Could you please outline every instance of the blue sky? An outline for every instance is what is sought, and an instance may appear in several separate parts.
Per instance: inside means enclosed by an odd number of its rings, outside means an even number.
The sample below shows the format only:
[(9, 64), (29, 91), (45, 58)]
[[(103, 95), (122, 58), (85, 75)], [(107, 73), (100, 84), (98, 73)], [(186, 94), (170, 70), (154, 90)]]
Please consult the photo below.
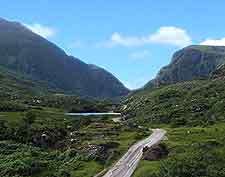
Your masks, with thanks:
[(219, 0), (212, 1), (200, 0), (196, 1), (184, 0), (172, 0), (168, 1), (162, 0), (112, 0), (114, 1), (96, 0), (91, 1), (83, 0), (68, 0), (64, 1), (42, 0), (35, 1), (25, 0), (16, 1), (8, 0), (2, 0), (0, 8), (0, 16), (9, 20), (18, 21), (24, 24), (35, 32), (40, 34), (49, 40), (55, 43), (64, 49), (67, 53), (79, 58), (85, 62), (98, 65), (106, 69), (112, 73), (126, 85), (130, 88), (137, 88), (142, 86), (156, 75), (159, 69), (170, 62), (172, 55), (175, 51), (185, 46), (192, 44), (225, 45), (225, 13), (224, 9), (225, 5), (225, 1)]

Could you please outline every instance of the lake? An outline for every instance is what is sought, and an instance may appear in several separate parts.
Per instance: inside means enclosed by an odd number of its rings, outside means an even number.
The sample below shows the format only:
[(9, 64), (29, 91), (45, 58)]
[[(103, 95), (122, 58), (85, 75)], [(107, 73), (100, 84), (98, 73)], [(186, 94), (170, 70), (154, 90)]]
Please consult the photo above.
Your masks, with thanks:
[(72, 116), (96, 116), (111, 115), (116, 115), (121, 116), (121, 113), (113, 113), (109, 112), (111, 113), (107, 112), (102, 112), (104, 113), (65, 113), (65, 115)]

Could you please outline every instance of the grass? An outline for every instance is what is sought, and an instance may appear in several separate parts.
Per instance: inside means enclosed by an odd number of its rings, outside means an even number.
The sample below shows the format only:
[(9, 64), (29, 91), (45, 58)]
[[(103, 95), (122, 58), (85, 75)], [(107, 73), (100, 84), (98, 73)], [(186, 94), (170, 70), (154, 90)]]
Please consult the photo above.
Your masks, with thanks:
[[(225, 92), (224, 71), (224, 67), (221, 67), (217, 72), (212, 74), (210, 78), (205, 80), (194, 80), (160, 87), (153, 89), (148, 89), (146, 88), (136, 92), (128, 97), (124, 102), (125, 106), (121, 108), (121, 110), (129, 122), (134, 122), (139, 125), (156, 128), (164, 128), (167, 132), (168, 140), (165, 142), (170, 152), (168, 158), (161, 160), (149, 162), (142, 160), (133, 177), (208, 177), (225, 177), (225, 147), (224, 143), (225, 139)], [(204, 50), (207, 48), (202, 48), (199, 50)]]
[[(132, 144), (146, 136), (147, 134), (144, 130), (131, 127), (125, 124), (117, 123), (112, 122), (112, 117), (96, 117), (92, 118), (88, 117), (83, 118), (79, 117), (73, 118), (74, 117), (65, 116), (63, 110), (52, 108), (43, 108), (40, 110), (36, 110), (36, 109), (23, 112), (0, 112), (1, 131), (0, 136), (0, 171), (2, 176), (7, 177), (19, 177), (30, 176), (35, 177), (39, 176), (46, 177), (53, 176), (68, 177), (86, 177), (93, 176), (108, 167), (122, 156)], [(25, 117), (30, 112), (35, 115), (35, 119), (25, 126)], [(43, 134), (48, 138), (43, 140)]]
[(159, 173), (160, 163), (156, 161), (152, 161), (142, 160), (141, 161), (139, 164), (137, 169), (133, 175), (133, 177), (153, 177), (157, 174)]
[[(105, 103), (80, 100), (79, 98), (62, 95), (50, 95), (35, 96), (29, 95), (21, 100), (17, 96), (23, 92), (16, 92), (17, 88), (11, 92), (10, 98), (16, 93), (16, 98), (8, 103), (7, 96), (1, 106), (3, 111), (14, 105), (18, 108), (12, 111), (18, 110), (21, 105), (27, 108), (20, 112), (0, 112), (0, 172), (2, 177), (23, 177), (28, 176), (35, 177), (39, 176), (44, 177), (84, 177), (93, 176), (116, 162), (127, 150), (134, 143), (150, 134), (151, 133), (137, 127), (142, 124), (144, 127), (161, 128), (167, 130), (168, 140), (165, 142), (170, 152), (167, 159), (156, 161), (150, 161), (142, 160), (134, 174), (134, 177), (217, 177), (225, 176), (225, 146), (223, 143), (225, 140), (225, 125), (224, 121), (225, 113), (225, 89), (225, 85), (224, 81), (218, 80), (203, 80), (201, 81), (191, 81), (163, 87), (152, 90), (144, 90), (137, 92), (129, 97), (124, 103), (127, 108), (123, 110), (123, 114), (127, 115), (128, 121), (126, 124), (112, 122), (112, 117), (107, 116), (93, 117), (69, 117), (64, 115), (64, 111), (77, 111), (111, 109), (111, 103), (106, 101)], [(32, 120), (33, 114), (36, 117)], [(11, 104), (14, 100), (16, 104)], [(31, 120), (26, 117), (31, 117)]]
[[(212, 164), (210, 159), (203, 161), (201, 165), (206, 167), (210, 167), (213, 169), (221, 169), (215, 172), (214, 172), (205, 170), (205, 176), (210, 176), (213, 172), (215, 177), (217, 177), (219, 172), (224, 172), (225, 170), (224, 160), (220, 160), (225, 158), (225, 147), (224, 143), (225, 137), (225, 123), (219, 123), (214, 125), (206, 127), (178, 128), (165, 128), (167, 132), (168, 140), (165, 142), (169, 149), (170, 153), (167, 159), (163, 160), (155, 161), (148, 161), (142, 160), (135, 172), (133, 177), (161, 177), (166, 175), (161, 174), (166, 170), (164, 169), (168, 167), (172, 168), (166, 172), (170, 172), (171, 177), (179, 176), (177, 170), (179, 171), (177, 166), (170, 166), (174, 161), (174, 159), (177, 159), (181, 166), (184, 165), (180, 173), (183, 173), (180, 176), (185, 176), (186, 172), (184, 170), (186, 166), (184, 159), (188, 161), (190, 157), (195, 156), (199, 153), (203, 153), (205, 154), (199, 157), (203, 159), (209, 157), (213, 155), (215, 159)], [(205, 169), (194, 169), (197, 167), (193, 165), (189, 167), (189, 171), (193, 170), (197, 172)], [(200, 176), (196, 173), (196, 177)], [(193, 161), (188, 163), (195, 163)]]
[(204, 125), (206, 126), (218, 122), (225, 121), (224, 116), (225, 118), (225, 100), (224, 102), (225, 94), (225, 82), (220, 80), (202, 80), (200, 81), (193, 81), (181, 83), (176, 84), (162, 87), (157, 89), (148, 90), (148, 89), (140, 91), (130, 96), (124, 103), (127, 107), (123, 112), (127, 117), (127, 119), (131, 118), (130, 119), (138, 124), (169, 124), (175, 127), (182, 126), (193, 126)]
[(93, 177), (93, 175), (98, 173), (100, 168), (101, 170), (102, 168), (103, 167), (94, 161), (89, 161), (91, 162), (86, 163), (83, 167), (78, 170), (74, 171), (72, 176), (82, 176), (89, 177)]

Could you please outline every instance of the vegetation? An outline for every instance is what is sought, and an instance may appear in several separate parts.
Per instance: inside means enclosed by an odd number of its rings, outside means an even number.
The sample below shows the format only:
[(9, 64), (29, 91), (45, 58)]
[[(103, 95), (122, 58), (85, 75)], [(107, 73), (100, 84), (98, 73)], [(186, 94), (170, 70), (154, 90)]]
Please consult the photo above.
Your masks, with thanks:
[(0, 102), (0, 112), (10, 112), (23, 111), (27, 110), (27, 109), (26, 105), (22, 104), (12, 101), (2, 101), (4, 102)]
[(132, 117), (132, 121), (134, 121), (140, 124), (153, 124), (151, 123), (169, 124), (174, 127), (181, 126), (197, 126), (199, 125), (204, 126), (210, 125), (216, 122), (225, 121), (225, 100), (225, 82), (222, 80), (198, 80), (171, 85), (152, 90), (143, 90), (131, 96), (124, 102), (125, 106), (125, 109), (121, 108), (124, 114), (128, 119)]
[(0, 170), (1, 176), (6, 177), (42, 176), (43, 177), (53, 176), (58, 177), (67, 176), (75, 177), (92, 176), (99, 172), (111, 164), (125, 153), (129, 146), (138, 140), (149, 134), (149, 132), (145, 132), (145, 130), (132, 126), (129, 124), (114, 123), (110, 117), (98, 117), (94, 118), (70, 117), (65, 116), (62, 111), (54, 108), (42, 108), (42, 110), (30, 110), (23, 112), (0, 112)]
[(25, 78), (37, 82), (37, 81), (42, 82), (49, 88), (55, 91), (68, 94), (76, 94), (74, 95), (102, 98), (109, 98), (120, 97), (128, 94), (129, 91), (117, 78), (107, 71), (97, 66), (87, 64), (72, 56), (68, 56), (65, 52), (54, 44), (34, 33), (21, 24), (0, 19), (0, 39), (1, 37), (0, 46), (0, 57), (1, 65), (4, 69), (13, 71), (16, 75), (20, 74)]
[(27, 97), (34, 95), (46, 94), (47, 93), (47, 89), (45, 84), (44, 83), (34, 82), (30, 80), (25, 79), (23, 76), (17, 73), (14, 73), (8, 70), (1, 66), (0, 67), (0, 83), (1, 81), (0, 88), (0, 97), (1, 101), (3, 100), (7, 101), (12, 100), (23, 100)]
[(203, 79), (207, 79), (211, 73), (217, 69), (219, 65), (224, 64), (225, 62), (225, 47), (223, 46), (210, 46), (196, 45), (193, 45), (186, 47), (176, 52), (175, 53), (172, 58), (170, 64), (164, 67), (158, 72), (157, 77), (145, 85), (146, 88), (156, 88), (160, 86), (177, 83), (187, 81)]
[[(223, 71), (221, 66), (219, 71), (214, 72), (209, 80), (190, 81), (162, 87), (158, 89), (150, 90), (145, 89), (136, 93), (126, 100), (125, 104), (124, 113), (130, 122), (135, 122), (138, 124), (143, 124), (150, 127), (161, 127), (167, 130), (167, 137), (169, 139), (164, 142), (170, 152), (167, 158), (159, 160), (142, 160), (133, 176), (137, 177), (218, 177), (225, 176), (225, 152), (224, 137), (225, 129), (225, 123), (224, 125), (225, 115), (224, 110), (225, 104), (224, 100), (225, 92), (225, 83), (221, 74)], [(135, 118), (131, 118), (133, 115)]]
[(112, 111), (116, 105), (108, 100), (86, 99), (76, 96), (72, 96), (50, 92), (44, 83), (35, 83), (30, 80), (26, 80), (23, 76), (17, 75), (10, 71), (0, 67), (0, 99), (0, 159), (0, 173), (2, 177), (21, 177), (30, 176), (34, 177), (38, 176), (45, 177), (74, 177), (93, 176), (109, 166), (123, 154), (128, 148), (132, 144), (150, 133), (129, 124), (114, 123), (111, 117), (107, 116), (93, 117), (71, 117), (63, 115), (66, 112), (105, 112)]
[(224, 98), (225, 98), (224, 66), (220, 66), (219, 69), (212, 73), (209, 80), (197, 80), (170, 85), (158, 88), (159, 89), (144, 89), (141, 91), (135, 93), (124, 102), (125, 106), (121, 107), (121, 109), (128, 120), (129, 121), (151, 127), (160, 127), (167, 130), (167, 136), (168, 140), (165, 140), (164, 143), (169, 151), (168, 157), (160, 160), (142, 160), (133, 177), (218, 177), (225, 176), (225, 147), (224, 143), (225, 137), (225, 114), (224, 110), (225, 106)]
[[(3, 97), (0, 106), (0, 171), (2, 176), (7, 177), (21, 177), (30, 176), (34, 177), (38, 176), (47, 177), (84, 177), (92, 176), (105, 169), (123, 155), (130, 145), (149, 134), (146, 130), (137, 127), (141, 125), (152, 127), (161, 127), (167, 130), (168, 134), (168, 140), (164, 142), (166, 148), (169, 152), (169, 156), (162, 159), (148, 161), (143, 159), (134, 175), (136, 177), (177, 177), (181, 176), (206, 177), (218, 177), (224, 176), (224, 157), (225, 147), (222, 142), (225, 140), (224, 107), (225, 88), (224, 81), (213, 78), (215, 80), (205, 80), (180, 83), (175, 85), (165, 86), (158, 89), (150, 90), (142, 90), (129, 97), (120, 108), (128, 120), (121, 123), (114, 123), (110, 117), (97, 117), (93, 118), (71, 117), (64, 116), (65, 111), (79, 112), (104, 110), (107, 111), (112, 110), (115, 105), (106, 100), (102, 102), (97, 100), (85, 100), (75, 96), (68, 96), (61, 94), (46, 93), (38, 94), (34, 93), (30, 94), (22, 94), (17, 97), (12, 97), (13, 93)], [(20, 95), (21, 91), (16, 94)], [(149, 159), (146, 155), (145, 159)]]
[(139, 139), (149, 134), (149, 132), (127, 124), (114, 123), (111, 117), (107, 116), (93, 117), (71, 117), (63, 115), (66, 112), (106, 112), (114, 110), (115, 104), (108, 100), (93, 100), (81, 98), (77, 96), (72, 96), (50, 92), (44, 83), (33, 82), (25, 79), (22, 75), (18, 75), (4, 68), (0, 67), (0, 99), (0, 159), (0, 173), (2, 177), (21, 177), (30, 176), (34, 177), (38, 176), (47, 177), (75, 177), (92, 176), (106, 168), (121, 156), (128, 148), (128, 147)]
[(214, 125), (206, 127), (182, 128), (166, 128), (168, 138), (165, 142), (170, 152), (168, 158), (158, 161), (150, 161), (142, 160), (133, 177), (204, 177), (220, 177), (225, 176), (225, 147), (224, 143), (225, 137), (225, 123), (219, 123)]
[[(122, 85), (115, 77), (103, 69), (93, 65), (89, 65), (73, 57), (68, 56), (60, 49), (45, 39), (33, 33), (20, 24), (0, 19), (0, 55), (1, 64), (0, 69), (0, 171), (1, 177), (90, 177), (106, 169), (123, 155), (132, 144), (150, 134), (148, 127), (161, 127), (167, 130), (168, 139), (164, 143), (151, 148), (144, 148), (144, 156), (133, 177), (225, 177), (225, 121), (225, 84), (224, 80), (225, 66), (221, 65), (216, 71), (215, 69), (225, 61), (225, 47), (191, 46), (183, 49), (175, 54), (171, 64), (163, 68), (155, 79), (149, 82), (146, 87), (130, 95), (120, 106), (108, 100), (97, 100), (92, 97), (119, 97), (128, 94), (129, 90)], [(84, 117), (67, 117), (64, 112), (108, 112), (113, 110), (121, 111), (124, 117), (123, 122), (114, 122), (110, 116)], [(86, 96), (81, 98), (73, 95), (67, 95), (64, 93)], [(165, 84), (177, 83), (171, 86)], [(206, 80), (192, 80), (202, 78)]]
[(1, 101), (0, 104), (0, 112), (5, 111), (24, 111), (32, 107), (32, 108), (41, 109), (41, 107), (46, 107), (57, 108), (62, 109), (68, 112), (107, 112), (111, 111), (117, 105), (110, 100), (106, 99), (99, 99), (81, 98), (77, 96), (68, 95), (56, 93), (52, 91), (52, 92), (49, 91), (45, 83), (41, 83), (37, 82), (35, 83), (30, 80), (27, 80), (20, 75), (16, 74), (4, 69), (0, 65), (0, 82), (1, 80), (0, 89), (0, 97)]

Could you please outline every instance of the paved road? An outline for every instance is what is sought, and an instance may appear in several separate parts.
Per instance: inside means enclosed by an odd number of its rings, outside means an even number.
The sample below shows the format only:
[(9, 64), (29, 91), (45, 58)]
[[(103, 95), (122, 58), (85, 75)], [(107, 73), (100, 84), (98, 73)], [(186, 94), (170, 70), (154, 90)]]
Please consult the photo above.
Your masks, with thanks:
[(141, 141), (140, 141), (129, 148), (128, 152), (108, 171), (103, 177), (129, 177), (132, 175), (136, 168), (138, 164), (141, 159), (143, 153), (142, 151), (145, 146), (151, 147), (152, 146), (158, 143), (162, 140), (164, 139), (166, 133), (167, 132), (161, 129), (153, 129), (153, 133), (147, 138)]

